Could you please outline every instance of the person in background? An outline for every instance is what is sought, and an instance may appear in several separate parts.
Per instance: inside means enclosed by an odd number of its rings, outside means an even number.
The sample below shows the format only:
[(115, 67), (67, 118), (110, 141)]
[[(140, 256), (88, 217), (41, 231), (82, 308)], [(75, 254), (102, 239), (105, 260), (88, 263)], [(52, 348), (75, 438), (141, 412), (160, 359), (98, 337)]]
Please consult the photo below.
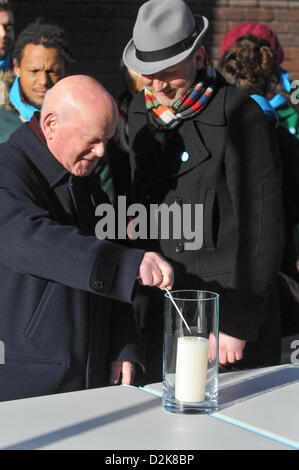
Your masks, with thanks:
[(277, 89), (277, 84), (280, 80), (280, 74), (277, 66), (279, 59), (268, 41), (251, 34), (248, 34), (237, 39), (234, 45), (225, 51), (219, 64), (218, 68), (228, 83), (248, 93), (259, 105), (263, 110), (270, 124), (273, 128), (279, 145), (282, 167), (283, 197), (286, 226), (286, 245), (279, 275), (279, 281), (281, 297), (282, 327), (282, 337), (286, 332), (299, 333), (299, 308), (298, 303), (299, 297), (298, 274), (296, 267), (296, 252), (294, 230), (299, 220), (299, 140), (281, 125), (278, 114), (266, 97), (273, 95), (273, 91)]
[[(73, 53), (69, 39), (62, 28), (54, 24), (45, 23), (38, 19), (23, 30), (17, 38), (12, 55), (13, 59), (13, 71), (3, 73), (2, 78), (5, 85), (4, 90), (4, 102), (0, 108), (0, 143), (6, 141), (12, 133), (24, 122), (29, 121), (35, 112), (40, 110), (46, 93), (51, 88), (60, 80), (68, 75), (74, 62)], [(113, 200), (114, 191), (112, 177), (109, 162), (98, 160), (95, 172), (98, 176), (99, 184), (109, 197), (110, 201)]]
[[(276, 85), (266, 97), (269, 104), (276, 112), (280, 124), (299, 140), (299, 104), (292, 99), (296, 90), (292, 89), (288, 72), (281, 65), (284, 59), (284, 52), (277, 36), (266, 24), (251, 22), (244, 22), (237, 25), (227, 32), (224, 36), (220, 46), (220, 54), (222, 58), (225, 52), (234, 46), (238, 38), (242, 37), (249, 34), (267, 41), (272, 51), (276, 58), (276, 67), (275, 74), (279, 77), (276, 81)], [(299, 271), (299, 224), (297, 224), (294, 229), (295, 246), (297, 261), (297, 271)], [(297, 163), (293, 161), (293, 164), (297, 165)]]
[(11, 54), (14, 44), (15, 37), (14, 28), (14, 17), (12, 7), (10, 1), (6, 0), (0, 0), (0, 70), (4, 72), (9, 71), (12, 67), (12, 59)]
[(24, 122), (30, 121), (35, 111), (40, 111), (46, 93), (54, 84), (67, 75), (72, 60), (72, 52), (68, 40), (64, 31), (59, 27), (55, 25), (43, 23), (39, 20), (37, 20), (22, 31), (16, 41), (12, 55), (13, 59), (13, 72), (1, 77), (5, 82), (5, 102), (0, 108), (0, 142), (5, 142), (14, 131)]
[[(13, 80), (12, 63), (11, 51), (14, 45), (15, 36), (14, 29), (14, 17), (11, 4), (6, 0), (0, 0), (0, 110), (4, 107), (9, 111), (9, 102), (7, 84), (11, 84)], [(6, 123), (3, 123), (4, 117), (0, 111), (0, 142), (1, 140), (1, 128), (6, 128)], [(10, 114), (8, 119), (14, 121), (14, 115)], [(6, 130), (4, 130), (4, 134), (6, 137)], [(7, 127), (11, 127), (9, 123)], [(8, 114), (4, 113), (7, 117)]]
[[(276, 295), (276, 283), (284, 245), (280, 166), (277, 144), (260, 107), (246, 94), (234, 87), (228, 86), (215, 69), (207, 56), (203, 42), (209, 24), (208, 19), (200, 15), (194, 16), (186, 3), (181, 0), (149, 0), (140, 7), (133, 31), (133, 37), (122, 52), (125, 66), (141, 74), (145, 89), (134, 98), (129, 110), (130, 156), (133, 180), (133, 201), (148, 207), (153, 204), (182, 207), (186, 204), (195, 212), (195, 204), (203, 204), (203, 245), (190, 248), (187, 234), (176, 235), (170, 223), (169, 237), (151, 238), (149, 232), (146, 240), (140, 240), (140, 245), (159, 252), (174, 266), (175, 276), (174, 289), (197, 289), (214, 291), (220, 294), (219, 362), (221, 366), (239, 368), (271, 365), (280, 362), (280, 321), (279, 302)], [(148, 292), (149, 304), (144, 331), (152, 370), (150, 379), (161, 380), (162, 346), (162, 325), (163, 297)]]
[(271, 106), (276, 110), (281, 125), (287, 129), (299, 139), (299, 106), (292, 102), (291, 95), (292, 89), (289, 74), (281, 65), (284, 59), (284, 52), (277, 36), (266, 24), (251, 22), (244, 22), (237, 25), (227, 32), (224, 36), (220, 46), (220, 53), (221, 58), (227, 50), (234, 46), (237, 39), (246, 35), (250, 34), (262, 39), (267, 40), (271, 49), (275, 55), (277, 60), (276, 65), (276, 72), (280, 79), (276, 82), (276, 86), (267, 97)]

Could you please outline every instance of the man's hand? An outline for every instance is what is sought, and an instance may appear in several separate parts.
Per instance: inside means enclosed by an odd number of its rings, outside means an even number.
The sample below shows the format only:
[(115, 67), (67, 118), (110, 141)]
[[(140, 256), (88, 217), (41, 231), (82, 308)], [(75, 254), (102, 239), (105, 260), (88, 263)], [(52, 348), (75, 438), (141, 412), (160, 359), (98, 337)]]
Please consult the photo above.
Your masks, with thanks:
[(140, 265), (139, 270), (138, 276), (137, 278), (142, 285), (149, 286), (155, 286), (163, 290), (166, 288), (171, 290), (173, 283), (174, 274), (173, 273), (173, 269), (169, 263), (166, 260), (156, 253), (152, 252), (147, 252), (144, 256)]
[(228, 363), (233, 363), (243, 358), (243, 351), (246, 344), (245, 340), (238, 339), (230, 336), (219, 331), (219, 365), (224, 365)]
[(127, 361), (113, 361), (111, 365), (110, 381), (109, 379), (110, 384), (115, 385), (121, 383), (121, 385), (129, 385), (133, 384), (134, 377), (135, 373), (135, 367), (134, 363)]

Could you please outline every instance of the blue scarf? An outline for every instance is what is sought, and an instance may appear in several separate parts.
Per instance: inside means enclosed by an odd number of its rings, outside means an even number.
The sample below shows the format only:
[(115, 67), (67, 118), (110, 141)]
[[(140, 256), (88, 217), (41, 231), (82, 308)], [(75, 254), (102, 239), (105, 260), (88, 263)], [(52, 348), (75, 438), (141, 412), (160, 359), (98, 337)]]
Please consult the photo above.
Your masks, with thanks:
[(5, 72), (9, 70), (10, 68), (11, 63), (11, 59), (10, 55), (7, 55), (4, 59), (0, 60), (0, 70), (4, 71)]
[(19, 79), (19, 77), (16, 77), (10, 90), (9, 96), (10, 100), (14, 107), (18, 110), (20, 114), (26, 121), (30, 121), (35, 111), (40, 111), (40, 110), (31, 105), (26, 103), (22, 101), (20, 90)]
[[(280, 83), (286, 92), (290, 93), (291, 91), (291, 86), (289, 74), (282, 68), (280, 66)], [(287, 101), (285, 97), (279, 94), (276, 94), (270, 101), (271, 106), (276, 109), (283, 105), (287, 103)]]
[(275, 120), (279, 120), (278, 115), (276, 111), (272, 106), (268, 100), (264, 97), (260, 95), (254, 94), (249, 96), (257, 102), (264, 112), (266, 114), (271, 115)]

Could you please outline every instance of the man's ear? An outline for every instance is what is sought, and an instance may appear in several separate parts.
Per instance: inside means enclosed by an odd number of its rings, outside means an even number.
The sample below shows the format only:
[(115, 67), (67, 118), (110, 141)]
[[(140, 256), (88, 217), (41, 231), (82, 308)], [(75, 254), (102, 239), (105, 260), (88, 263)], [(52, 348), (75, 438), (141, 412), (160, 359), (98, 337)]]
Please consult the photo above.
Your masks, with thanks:
[(195, 54), (196, 65), (198, 70), (200, 70), (203, 66), (204, 65), (205, 53), (206, 53), (205, 48), (204, 46), (200, 46), (197, 50)]
[(13, 66), (14, 72), (16, 76), (20, 77), (20, 65), (15, 57), (14, 59), (13, 57)]
[(52, 140), (57, 126), (57, 117), (55, 112), (48, 112), (42, 119), (42, 129), (44, 134), (46, 138), (46, 140)]

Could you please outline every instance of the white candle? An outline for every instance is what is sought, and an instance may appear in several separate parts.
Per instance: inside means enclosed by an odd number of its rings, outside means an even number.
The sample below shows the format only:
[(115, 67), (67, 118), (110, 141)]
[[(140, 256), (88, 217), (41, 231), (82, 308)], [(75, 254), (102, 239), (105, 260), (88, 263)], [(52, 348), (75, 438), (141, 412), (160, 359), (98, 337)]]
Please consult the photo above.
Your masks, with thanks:
[(199, 402), (205, 399), (206, 382), (207, 378), (208, 352), (208, 347), (209, 343), (208, 339), (201, 337), (178, 337), (177, 352), (176, 369), (175, 392), (175, 396), (177, 400), (187, 402)]

